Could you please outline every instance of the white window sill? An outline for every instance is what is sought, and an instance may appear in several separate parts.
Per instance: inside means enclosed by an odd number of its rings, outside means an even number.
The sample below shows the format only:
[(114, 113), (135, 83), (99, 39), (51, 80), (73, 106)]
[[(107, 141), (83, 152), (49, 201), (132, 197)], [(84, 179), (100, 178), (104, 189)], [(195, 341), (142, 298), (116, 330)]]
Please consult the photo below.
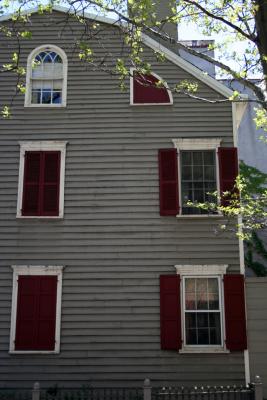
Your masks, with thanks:
[(34, 351), (32, 350), (33, 351), (28, 350), (30, 351), (22, 350), (21, 351), (15, 350), (11, 350), (10, 349), (9, 354), (59, 354), (60, 352), (59, 350), (47, 351), (43, 350), (45, 351), (39, 350)]
[(210, 218), (215, 219), (213, 218), (218, 219), (223, 218), (225, 217), (221, 214), (188, 214), (184, 215), (182, 214), (178, 214), (177, 213), (176, 218), (181, 219), (204, 219), (202, 218), (206, 219)]
[(171, 106), (174, 104), (171, 102), (167, 103), (130, 103), (130, 106), (138, 107), (141, 106)]
[(217, 348), (218, 347), (211, 348), (213, 347), (202, 347), (204, 348), (198, 347), (194, 348), (192, 347), (189, 347), (185, 348), (181, 348), (183, 349), (179, 350), (179, 354), (201, 354), (205, 353), (208, 354), (215, 354), (213, 353), (220, 354), (226, 354), (230, 353), (230, 351), (221, 347)]
[(19, 219), (27, 219), (44, 220), (58, 220), (63, 219), (63, 215), (57, 216), (25, 216), (17, 215), (16, 218)]
[(24, 107), (27, 108), (66, 108), (66, 104), (28, 104), (26, 105), (25, 103)]

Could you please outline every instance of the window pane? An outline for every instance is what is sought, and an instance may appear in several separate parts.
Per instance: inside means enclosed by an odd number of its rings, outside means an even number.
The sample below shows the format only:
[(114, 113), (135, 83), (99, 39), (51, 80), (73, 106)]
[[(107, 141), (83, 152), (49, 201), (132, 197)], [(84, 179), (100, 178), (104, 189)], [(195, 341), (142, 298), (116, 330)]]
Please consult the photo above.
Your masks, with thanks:
[(196, 321), (196, 313), (186, 313), (186, 329), (192, 329), (192, 328), (196, 329), (197, 326)]
[(193, 154), (193, 164), (195, 165), (202, 166), (203, 164), (202, 151), (194, 151)]
[(51, 102), (51, 90), (43, 90), (42, 93), (42, 104), (50, 104)]
[(52, 100), (53, 104), (58, 104), (62, 103), (62, 101), (61, 92), (53, 92), (53, 96)]
[(199, 313), (195, 314), (197, 315), (197, 327), (200, 328), (207, 328), (209, 327), (208, 314), (209, 313)]
[(187, 329), (186, 332), (186, 343), (189, 345), (195, 345), (199, 344), (197, 342), (197, 333), (196, 329)]
[(182, 179), (185, 180), (192, 180), (192, 170), (191, 166), (187, 167), (189, 166), (183, 166), (182, 171)]
[(212, 278), (208, 279), (208, 289), (209, 295), (208, 293), (209, 303), (209, 309), (214, 310), (219, 309), (219, 297), (218, 280), (215, 278)]
[(197, 330), (197, 340), (199, 345), (208, 345), (210, 344), (209, 335), (209, 329), (205, 328), (206, 329), (202, 328)]
[(181, 152), (181, 155), (182, 165), (191, 165), (192, 163), (191, 158), (192, 160), (192, 152), (188, 151), (185, 151)]
[(207, 165), (214, 165), (215, 163), (215, 152), (213, 151), (204, 151), (203, 154), (204, 160), (204, 164)]
[(213, 166), (205, 166), (204, 169), (204, 180), (207, 181), (214, 181), (215, 179), (215, 170)]
[(203, 170), (202, 166), (194, 166), (193, 169), (193, 180), (196, 181), (203, 181)]
[(32, 104), (40, 104), (41, 102), (41, 91), (40, 89), (38, 90), (33, 90), (32, 93)]
[(196, 279), (194, 278), (186, 278), (185, 281), (185, 289), (186, 293), (191, 292), (195, 293), (196, 288), (195, 284), (196, 286)]

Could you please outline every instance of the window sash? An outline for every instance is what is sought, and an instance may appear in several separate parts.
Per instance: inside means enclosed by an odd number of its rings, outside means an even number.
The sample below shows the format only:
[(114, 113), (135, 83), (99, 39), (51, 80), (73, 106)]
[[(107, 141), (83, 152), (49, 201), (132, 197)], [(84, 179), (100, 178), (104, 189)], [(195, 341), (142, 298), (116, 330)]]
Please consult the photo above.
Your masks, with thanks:
[[(213, 192), (218, 189), (217, 168), (217, 156), (215, 150), (200, 150), (182, 150), (179, 152), (180, 160), (179, 164), (180, 178), (180, 186), (181, 206), (182, 214), (208, 214), (206, 210), (199, 209), (193, 206), (189, 206), (185, 203), (189, 200), (193, 202), (195, 201), (202, 202), (208, 201), (210, 196), (206, 192)], [(205, 159), (205, 153), (213, 153), (213, 162), (208, 162)], [(207, 170), (208, 168), (213, 170), (213, 177), (208, 179), (206, 178)], [(198, 164), (194, 158), (196, 158), (195, 154), (199, 154), (201, 159)], [(185, 162), (183, 159), (187, 153), (191, 161)], [(194, 176), (199, 170), (200, 166), (202, 170), (198, 178)], [(189, 174), (186, 178), (184, 175), (186, 169)], [(183, 197), (187, 194), (188, 199), (186, 200)]]
[[(211, 348), (222, 348), (224, 341), (224, 329), (223, 310), (222, 303), (223, 305), (222, 288), (222, 276), (206, 275), (186, 275), (182, 277), (182, 308), (181, 312), (182, 316), (181, 321), (182, 319), (183, 333), (183, 342), (185, 348), (202, 348), (206, 347)], [(213, 313), (220, 314), (220, 332), (221, 344), (187, 344), (186, 339), (186, 319), (185, 317), (187, 313), (195, 314), (204, 313), (208, 314)], [(189, 278), (199, 279), (204, 278), (208, 279), (212, 278), (216, 278), (218, 282), (219, 306), (218, 310), (199, 309), (201, 310), (186, 310), (185, 303), (186, 305), (185, 292), (185, 283), (186, 279), (191, 279)]]

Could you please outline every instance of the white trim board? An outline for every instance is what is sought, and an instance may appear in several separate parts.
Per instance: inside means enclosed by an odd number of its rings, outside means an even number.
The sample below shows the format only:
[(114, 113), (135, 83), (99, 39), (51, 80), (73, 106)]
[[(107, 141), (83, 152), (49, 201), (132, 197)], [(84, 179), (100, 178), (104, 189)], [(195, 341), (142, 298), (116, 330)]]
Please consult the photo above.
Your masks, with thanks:
[[(171, 90), (170, 90), (168, 85), (165, 81), (164, 84), (164, 88), (167, 90), (169, 98), (169, 103), (152, 103), (154, 102), (148, 103), (134, 103), (134, 71), (137, 69), (133, 68), (130, 68), (130, 105), (133, 106), (168, 106), (173, 105), (173, 98)], [(152, 71), (151, 70), (151, 75), (158, 79), (160, 81), (162, 81), (162, 78), (157, 74)]]
[[(14, 354), (56, 354), (60, 352), (60, 338), (61, 316), (62, 290), (62, 277), (64, 266), (43, 266), (21, 265), (14, 265), (10, 267), (13, 269), (13, 285), (12, 296), (11, 317), (10, 336), (10, 340), (9, 353)], [(17, 306), (18, 284), (18, 277), (21, 275), (32, 275), (57, 276), (57, 289), (56, 312), (55, 342), (55, 347), (53, 351), (31, 350), (28, 351), (24, 350), (15, 350), (16, 323), (17, 313)]]
[[(65, 174), (65, 167), (66, 149), (67, 141), (28, 141), (26, 142), (19, 142), (20, 146), (20, 156), (19, 173), (18, 186), (17, 209), (17, 218), (32, 219), (58, 219), (63, 218), (64, 214), (64, 196)], [(28, 151), (61, 151), (60, 164), (60, 184), (59, 207), (59, 212), (58, 216), (23, 216), (22, 213), (23, 184), (24, 178), (24, 170), (25, 152)]]
[[(209, 76), (204, 72), (187, 61), (144, 33), (142, 33), (142, 39), (143, 43), (155, 51), (161, 52), (165, 55), (166, 59), (170, 61), (182, 69), (219, 93), (227, 98), (231, 97), (233, 95), (233, 91), (220, 82), (213, 78)], [(97, 22), (100, 22), (119, 27), (128, 26), (129, 24), (125, 23), (121, 23), (114, 19), (102, 16), (95, 15), (91, 13), (83, 12), (75, 12), (74, 8), (70, 8), (56, 5), (53, 5), (52, 9), (59, 12), (79, 15), (87, 19), (91, 19)], [(22, 14), (26, 15), (33, 14), (38, 12), (38, 8), (36, 7), (23, 12)], [(9, 14), (0, 18), (1, 22), (11, 19), (14, 14)], [(241, 99), (245, 100), (249, 97), (246, 95), (240, 95)]]
[[(66, 54), (61, 48), (55, 45), (50, 44), (46, 44), (38, 47), (32, 50), (28, 57), (27, 61), (26, 78), (26, 86), (25, 101), (24, 103), (25, 107), (42, 107), (40, 108), (50, 107), (55, 108), (66, 107), (67, 99), (67, 80), (68, 62)], [(62, 83), (62, 102), (58, 104), (58, 103), (47, 104), (37, 103), (32, 103), (32, 82), (33, 84), (32, 75), (32, 68), (33, 70), (32, 64), (35, 57), (42, 51), (54, 51), (61, 57), (62, 61), (63, 72)], [(38, 80), (42, 81), (45, 80), (41, 78)], [(53, 78), (50, 79), (53, 80)]]

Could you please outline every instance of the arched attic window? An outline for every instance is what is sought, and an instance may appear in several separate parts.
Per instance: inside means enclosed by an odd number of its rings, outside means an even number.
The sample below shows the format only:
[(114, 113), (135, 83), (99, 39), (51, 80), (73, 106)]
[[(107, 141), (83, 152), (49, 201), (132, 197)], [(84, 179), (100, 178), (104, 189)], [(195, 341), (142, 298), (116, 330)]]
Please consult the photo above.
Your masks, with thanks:
[(58, 47), (53, 45), (44, 45), (33, 50), (28, 57), (27, 68), (26, 87), (25, 106), (50, 107), (66, 106), (67, 74), (67, 57), (64, 51)]
[(135, 70), (131, 70), (130, 86), (131, 94), (131, 99), (130, 101), (131, 105), (169, 105), (173, 104), (173, 99), (171, 91), (170, 91), (165, 83), (163, 87), (161, 86), (157, 86), (158, 83), (163, 80), (160, 76), (152, 72), (149, 74), (140, 74)]

